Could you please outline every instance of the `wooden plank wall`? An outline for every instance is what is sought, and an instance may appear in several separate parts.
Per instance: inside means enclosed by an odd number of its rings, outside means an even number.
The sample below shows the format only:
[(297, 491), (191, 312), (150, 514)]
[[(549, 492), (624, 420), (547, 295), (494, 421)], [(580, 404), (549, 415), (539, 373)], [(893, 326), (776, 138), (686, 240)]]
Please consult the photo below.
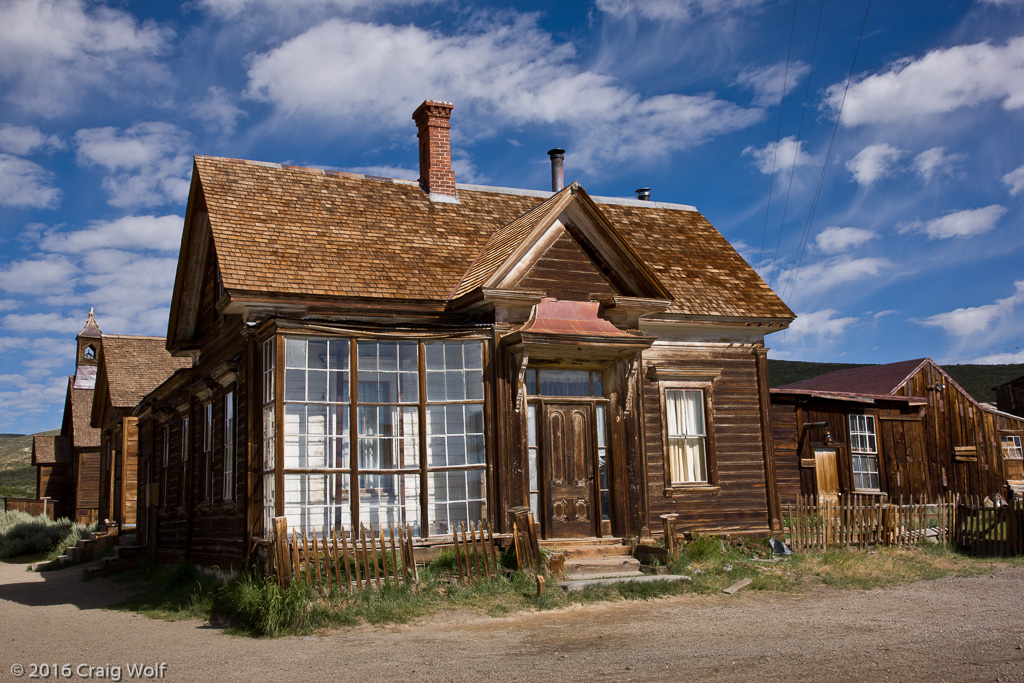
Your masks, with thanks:
[(98, 449), (82, 449), (75, 455), (78, 459), (77, 473), (77, 486), (76, 497), (79, 514), (83, 514), (85, 510), (97, 510), (99, 506), (100, 472), (100, 454)]
[(696, 348), (657, 344), (643, 355), (645, 366), (718, 370), (722, 373), (715, 382), (711, 394), (713, 412), (709, 421), (715, 444), (718, 474), (718, 490), (697, 489), (677, 492), (671, 497), (665, 496), (665, 463), (659, 385), (645, 374), (643, 381), (645, 424), (644, 436), (647, 452), (647, 486), (652, 532), (661, 533), (660, 514), (678, 513), (677, 527), (683, 531), (768, 533), (768, 515), (756, 368), (756, 351), (752, 349)]
[(124, 417), (122, 425), (123, 440), (121, 449), (122, 477), (120, 488), (122, 494), (121, 503), (122, 515), (119, 521), (122, 528), (135, 525), (138, 519), (138, 492), (139, 470), (138, 447), (138, 429), (137, 418), (131, 417)]
[[(192, 371), (193, 378), (211, 377), (227, 363), (238, 364), (234, 383), (214, 386), (210, 400), (213, 405), (213, 483), (210, 499), (204, 500), (203, 403), (193, 396), (188, 399), (188, 408), (180, 413), (181, 389), (159, 397), (158, 409), (165, 406), (169, 409), (170, 443), (167, 500), (157, 511), (156, 537), (158, 561), (171, 561), (184, 557), (195, 563), (236, 568), (244, 567), (247, 558), (249, 514), (260, 514), (259, 504), (249, 505), (249, 470), (260, 467), (260, 451), (250, 452), (250, 444), (256, 444), (261, 433), (258, 423), (250, 439), (249, 410), (249, 381), (260, 382), (259, 357), (250, 362), (248, 355), (255, 347), (247, 343), (244, 334), (246, 329), (240, 317), (220, 315), (215, 308), (216, 282), (215, 255), (211, 253), (207, 266), (197, 331), (203, 351), (199, 363)], [(224, 396), (231, 390), (235, 396), (235, 498), (225, 501), (223, 493)], [(181, 482), (181, 418), (184, 414), (190, 417), (191, 458), (188, 464), (188, 480)], [(162, 451), (155, 451), (156, 470), (162, 482)], [(152, 442), (162, 448), (162, 423), (158, 423), (156, 436)], [(253, 395), (260, 396), (259, 387), (255, 386)]]
[[(937, 478), (944, 476), (951, 490), (966, 496), (987, 497), (999, 493), (1005, 481), (1001, 449), (994, 417), (986, 419), (987, 412), (933, 363), (925, 364), (900, 390), (900, 394), (926, 397), (929, 402), (925, 425), (925, 438), (927, 451), (933, 454)], [(1012, 418), (1003, 418), (1003, 425), (1017, 421)]]
[(798, 438), (799, 430), (797, 419), (797, 407), (791, 402), (784, 402), (774, 398), (771, 407), (771, 423), (775, 456), (775, 475), (780, 498), (784, 502), (794, 501), (802, 495), (813, 495), (813, 488), (809, 491), (802, 488)]
[(596, 295), (601, 298), (609, 298), (617, 294), (604, 274), (594, 264), (574, 238), (563, 229), (563, 232), (526, 274), (518, 285), (519, 289), (546, 292), (548, 296), (564, 300), (589, 301)]

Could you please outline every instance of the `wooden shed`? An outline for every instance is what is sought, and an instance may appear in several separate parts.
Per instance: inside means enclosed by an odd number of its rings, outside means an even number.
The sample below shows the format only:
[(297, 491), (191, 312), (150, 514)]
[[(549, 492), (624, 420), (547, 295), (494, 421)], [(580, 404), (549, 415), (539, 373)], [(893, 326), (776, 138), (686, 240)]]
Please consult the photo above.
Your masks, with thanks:
[(1024, 420), (976, 401), (939, 366), (927, 358), (882, 365), (861, 367), (834, 372), (771, 390), (772, 426), (778, 488), (783, 501), (795, 500), (799, 495), (828, 499), (850, 494), (887, 495), (892, 499), (934, 500), (949, 492), (985, 497), (1001, 493), (1008, 483), (1019, 487), (1024, 479), (1021, 439), (1024, 434)]
[(148, 482), (160, 489), (152, 537), (161, 558), (181, 557), (208, 564), (239, 564), (269, 536), (273, 517), (285, 516), (292, 530), (408, 524), (421, 543), (447, 538), (459, 523), (486, 520), (496, 531), (508, 530), (510, 508), (531, 508), (544, 538), (619, 539), (660, 534), (662, 513), (676, 513), (684, 531), (763, 534), (780, 524), (769, 432), (764, 335), (787, 327), (794, 315), (694, 206), (589, 195), (577, 182), (551, 189), (539, 191), (456, 184), (448, 146), (450, 103), (427, 101), (413, 114), (419, 130), (421, 180), (416, 182), (234, 159), (196, 157), (171, 308), (166, 349), (196, 364), (162, 383), (137, 409), (141, 448), (154, 464)]
[(996, 403), (997, 407), (1000, 411), (1021, 417), (1024, 417), (1024, 375), (993, 388), (996, 393)]

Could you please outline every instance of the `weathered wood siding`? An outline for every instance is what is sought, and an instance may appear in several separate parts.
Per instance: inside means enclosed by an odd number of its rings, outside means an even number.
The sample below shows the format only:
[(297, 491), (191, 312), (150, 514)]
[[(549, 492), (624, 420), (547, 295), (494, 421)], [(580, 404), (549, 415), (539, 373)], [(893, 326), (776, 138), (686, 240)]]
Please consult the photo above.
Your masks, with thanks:
[(703, 369), (720, 373), (710, 392), (712, 411), (707, 420), (717, 469), (715, 487), (672, 490), (670, 497), (666, 492), (666, 462), (663, 443), (663, 423), (659, 383), (645, 373), (643, 380), (644, 440), (647, 456), (647, 493), (651, 531), (661, 532), (660, 514), (677, 513), (679, 529), (691, 531), (767, 533), (769, 528), (765, 464), (762, 438), (756, 364), (756, 350), (748, 348), (698, 348), (657, 344), (643, 355), (644, 365), (671, 368)]
[(548, 296), (564, 300), (590, 301), (595, 295), (599, 298), (607, 298), (616, 294), (606, 275), (597, 268), (578, 242), (565, 230), (526, 274), (518, 286), (520, 289), (546, 292)]
[(771, 409), (771, 423), (775, 456), (775, 476), (780, 498), (784, 503), (795, 501), (802, 495), (811, 495), (803, 481), (800, 463), (798, 435), (798, 410), (794, 404), (773, 399)]
[(123, 439), (120, 451), (121, 470), (122, 474), (119, 485), (122, 496), (120, 502), (122, 514), (120, 521), (122, 528), (134, 526), (137, 522), (139, 497), (138, 492), (139, 471), (138, 438), (138, 430), (137, 419), (133, 417), (124, 417), (121, 432)]
[(55, 509), (54, 518), (71, 516), (72, 512), (72, 504), (74, 496), (73, 478), (70, 463), (59, 463), (51, 465), (37, 465), (37, 498), (49, 498)]
[(79, 514), (84, 514), (86, 510), (98, 510), (99, 504), (100, 472), (100, 454), (98, 449), (83, 449), (77, 455), (78, 460), (77, 473), (77, 487), (76, 498)]

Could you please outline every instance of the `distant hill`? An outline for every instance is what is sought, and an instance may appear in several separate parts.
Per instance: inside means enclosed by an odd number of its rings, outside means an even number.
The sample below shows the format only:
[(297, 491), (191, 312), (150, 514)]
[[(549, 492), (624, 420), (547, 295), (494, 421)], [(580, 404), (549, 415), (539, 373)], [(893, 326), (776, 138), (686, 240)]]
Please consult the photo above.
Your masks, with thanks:
[[(34, 497), (36, 488), (36, 469), (31, 463), (31, 454), (34, 435), (2, 434), (0, 438), (0, 497)], [(40, 433), (40, 435), (50, 435), (59, 434), (59, 429)]]
[[(1024, 364), (987, 365), (977, 364), (942, 365), (945, 371), (976, 400), (980, 402), (995, 403), (996, 397), (993, 388), (1008, 381), (1024, 375)], [(868, 364), (823, 363), (815, 362), (775, 360), (768, 359), (769, 382), (771, 387), (778, 387), (838, 370), (863, 366)]]

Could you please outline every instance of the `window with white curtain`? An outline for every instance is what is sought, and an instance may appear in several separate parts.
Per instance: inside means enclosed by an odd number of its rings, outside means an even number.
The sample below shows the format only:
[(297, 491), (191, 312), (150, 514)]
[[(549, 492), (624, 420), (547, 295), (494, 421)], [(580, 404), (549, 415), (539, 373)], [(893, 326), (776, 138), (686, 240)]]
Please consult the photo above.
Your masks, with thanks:
[(664, 393), (665, 402), (666, 438), (668, 451), (667, 457), (672, 485), (709, 483), (708, 452), (703, 389), (666, 389)]

